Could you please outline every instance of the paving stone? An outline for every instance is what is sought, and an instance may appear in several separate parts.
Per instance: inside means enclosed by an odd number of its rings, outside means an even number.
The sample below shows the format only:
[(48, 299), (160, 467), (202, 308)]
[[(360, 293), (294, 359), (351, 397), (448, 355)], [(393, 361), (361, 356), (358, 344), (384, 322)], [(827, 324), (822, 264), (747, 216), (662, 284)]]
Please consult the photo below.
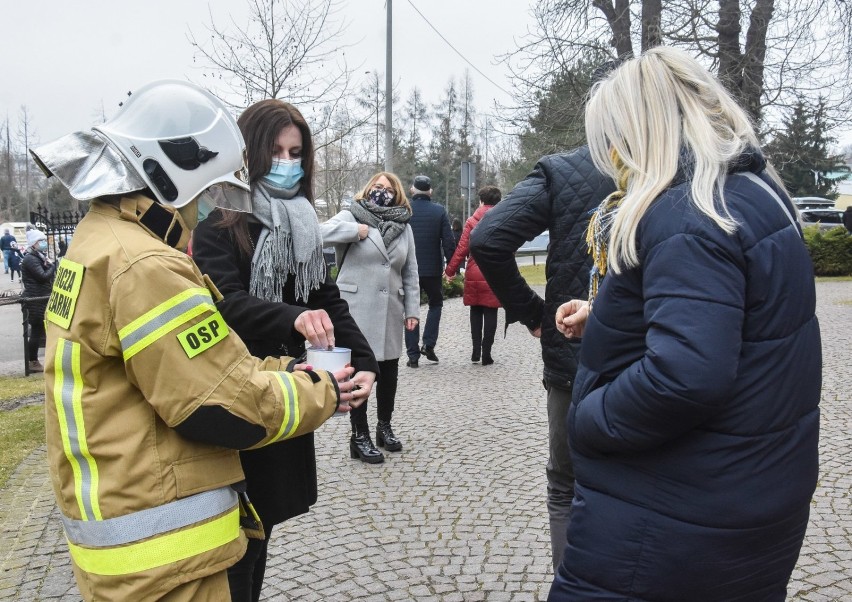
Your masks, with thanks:
[[(552, 577), (546, 501), (547, 422), (539, 343), (516, 325), (494, 343), (495, 364), (488, 367), (469, 363), (468, 311), (457, 298), (445, 301), (438, 347), (441, 363), (411, 370), (401, 366), (394, 426), (406, 446), (401, 453), (388, 453), (385, 464), (371, 466), (348, 458), (349, 421), (330, 420), (315, 433), (320, 497), (312, 511), (276, 527), (270, 545), (263, 599), (272, 601), (463, 602), (492, 601), (545, 602)], [(852, 282), (819, 282), (817, 311), (823, 333), (824, 361), (819, 484), (814, 495), (805, 543), (788, 587), (788, 600), (807, 602), (852, 601), (852, 385)], [(79, 598), (41, 447), (19, 464), (0, 494), (0, 600), (78, 602)], [(367, 408), (371, 426), (376, 424), (374, 399)]]

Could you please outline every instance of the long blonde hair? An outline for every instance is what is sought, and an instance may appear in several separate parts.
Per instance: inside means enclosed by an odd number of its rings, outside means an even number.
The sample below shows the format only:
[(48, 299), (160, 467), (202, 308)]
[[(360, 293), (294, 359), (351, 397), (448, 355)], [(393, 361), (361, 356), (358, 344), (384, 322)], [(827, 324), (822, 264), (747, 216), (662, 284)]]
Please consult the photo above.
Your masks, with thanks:
[(624, 267), (633, 267), (639, 264), (635, 238), (638, 224), (652, 203), (671, 183), (676, 174), (682, 152), (688, 153), (691, 161), (691, 200), (699, 211), (706, 215), (727, 233), (735, 232), (737, 224), (727, 210), (723, 193), (728, 164), (750, 146), (758, 148), (759, 144), (748, 116), (714, 77), (696, 61), (681, 50), (658, 46), (623, 64), (595, 87), (586, 108), (585, 123), (587, 137), (593, 160), (598, 168), (616, 181), (626, 182), (626, 188), (613, 221), (609, 241), (608, 265), (617, 273)]

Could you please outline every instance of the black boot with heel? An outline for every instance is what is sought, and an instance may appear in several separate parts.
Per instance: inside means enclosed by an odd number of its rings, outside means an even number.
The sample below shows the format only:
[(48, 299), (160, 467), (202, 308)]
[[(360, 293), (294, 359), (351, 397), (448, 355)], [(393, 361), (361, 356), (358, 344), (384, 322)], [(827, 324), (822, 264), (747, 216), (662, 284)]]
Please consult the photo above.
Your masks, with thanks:
[(481, 365), (485, 366), (490, 365), (494, 363), (494, 361), (491, 355), (491, 347), (483, 345), (481, 363)]
[(353, 432), (350, 441), (350, 457), (353, 459), (359, 459), (364, 462), (372, 464), (376, 464), (384, 462), (384, 455), (375, 447), (368, 431)]
[(398, 437), (393, 432), (390, 422), (379, 420), (377, 424), (376, 439), (377, 446), (383, 447), (388, 451), (398, 451), (402, 450), (402, 444)]

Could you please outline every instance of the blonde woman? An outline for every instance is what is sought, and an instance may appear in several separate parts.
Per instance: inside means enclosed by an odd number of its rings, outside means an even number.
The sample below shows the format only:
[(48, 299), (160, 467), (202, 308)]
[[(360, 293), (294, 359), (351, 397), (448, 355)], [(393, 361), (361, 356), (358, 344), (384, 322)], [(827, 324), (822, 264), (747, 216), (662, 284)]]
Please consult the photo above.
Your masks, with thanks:
[[(628, 599), (645, 600), (782, 600), (802, 543), (817, 475), (821, 357), (812, 268), (789, 198), (763, 158), (748, 117), (711, 74), (682, 51), (658, 47), (624, 64), (594, 90), (586, 110), (586, 131), (595, 164), (620, 185), (593, 217), (589, 237), (596, 261), (591, 308), (586, 325), (561, 322), (566, 333), (584, 336), (568, 426), (577, 483), (565, 552), (550, 593), (550, 600)], [(557, 312), (558, 321), (589, 309), (574, 301)]]
[[(404, 445), (391, 427), (397, 387), (399, 359), (401, 355), (404, 329), (411, 331), (418, 325), (420, 292), (413, 234), (410, 224), (411, 208), (398, 176), (388, 172), (381, 172), (372, 176), (347, 210), (342, 211), (321, 226), (323, 243), (334, 245), (339, 269), (337, 283), (341, 296), (349, 303), (349, 311), (366, 337), (379, 365), (379, 374), (376, 380), (377, 417), (376, 443), (388, 451), (400, 451)], [(384, 457), (371, 440), (365, 403), (350, 412), (353, 433), (350, 442), (350, 457), (372, 464), (383, 463)]]

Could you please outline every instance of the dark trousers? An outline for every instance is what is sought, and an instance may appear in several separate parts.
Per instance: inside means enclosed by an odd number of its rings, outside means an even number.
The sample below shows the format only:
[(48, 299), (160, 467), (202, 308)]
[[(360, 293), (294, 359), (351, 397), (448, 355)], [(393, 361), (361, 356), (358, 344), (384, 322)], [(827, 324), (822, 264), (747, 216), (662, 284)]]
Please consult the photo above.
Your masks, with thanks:
[(272, 527), (266, 527), (266, 537), (262, 540), (249, 538), (246, 552), (242, 558), (228, 569), (228, 581), (232, 602), (255, 602), (259, 600), (264, 578), (267, 559), (267, 549)]
[(571, 457), (566, 421), (572, 397), (572, 388), (562, 388), (545, 382), (547, 393), (547, 405), (549, 432), (549, 459), (546, 467), (547, 483), (547, 504), (549, 516), (553, 567), (555, 572), (560, 565), (567, 542), (567, 529), (571, 516), (575, 477)]
[[(424, 327), (422, 343), (427, 347), (435, 347), (438, 337), (443, 301), (442, 276), (421, 276), (419, 280), (420, 288), (426, 293), (428, 300), (428, 311)], [(405, 343), (409, 359), (418, 360), (420, 356), (420, 327), (419, 323), (414, 329), (405, 331)]]
[(28, 322), (30, 326), (30, 334), (28, 342), (27, 351), (29, 361), (34, 361), (38, 360), (38, 350), (45, 335), (45, 329), (43, 316), (39, 318), (28, 317)]
[(473, 350), (476, 352), (481, 350), (486, 356), (490, 355), (494, 341), (497, 326), (498, 308), (489, 307), (478, 305), (472, 305), (470, 308), (470, 322)]
[[(395, 398), (397, 390), (399, 365), (399, 358), (378, 362), (380, 372), (377, 378), (375, 388), (377, 404), (377, 416), (378, 420), (389, 422), (391, 421), (395, 405)], [(367, 400), (362, 405), (350, 411), (350, 418), (354, 432), (370, 432), (367, 417)]]

